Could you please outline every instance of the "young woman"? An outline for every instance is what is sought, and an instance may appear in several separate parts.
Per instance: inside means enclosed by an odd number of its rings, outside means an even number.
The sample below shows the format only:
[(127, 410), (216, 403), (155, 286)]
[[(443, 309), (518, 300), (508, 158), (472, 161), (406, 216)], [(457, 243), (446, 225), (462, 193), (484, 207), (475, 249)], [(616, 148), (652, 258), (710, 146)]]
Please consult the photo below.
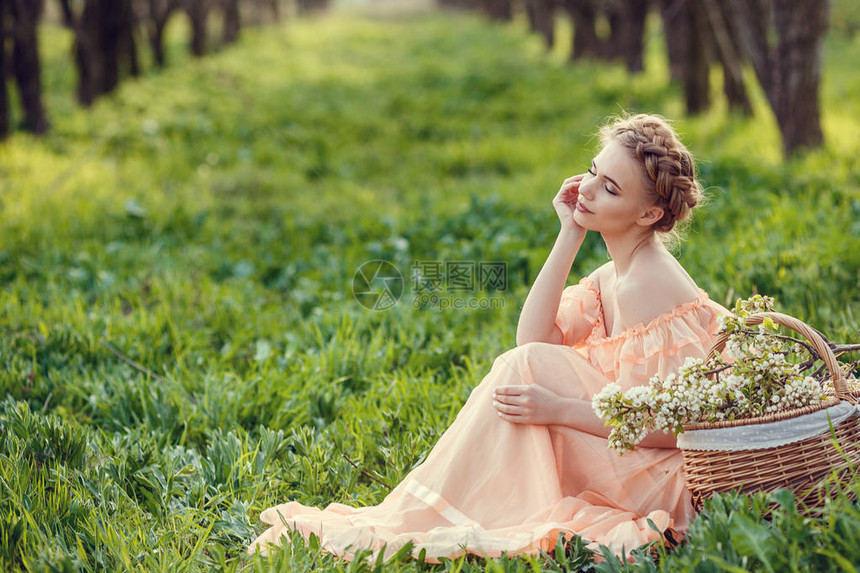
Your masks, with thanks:
[[(655, 373), (664, 376), (678, 368), (687, 356), (704, 357), (718, 328), (716, 317), (729, 311), (709, 299), (661, 242), (699, 204), (701, 193), (692, 157), (663, 117), (639, 115), (616, 120), (601, 130), (602, 148), (586, 173), (566, 179), (552, 203), (562, 224), (559, 235), (524, 304), (516, 334), (517, 346), (501, 354), (427, 457), (377, 506), (357, 508), (334, 502), (322, 509), (289, 502), (264, 510), (260, 519), (271, 526), (250, 545), (249, 554), (294, 534), (320, 536), (322, 548), (350, 560), (362, 548), (390, 555), (408, 541), (414, 542), (414, 556), (424, 548), (428, 562), (469, 552), (489, 557), (551, 549), (561, 532), (606, 545), (618, 553), (660, 538), (648, 524), (649, 518), (661, 530), (684, 531), (692, 515), (689, 493), (684, 486), (682, 456), (670, 434), (652, 433), (632, 452), (620, 456), (607, 448), (608, 430), (592, 411), (591, 398), (612, 380), (625, 388), (646, 384)], [(601, 233), (612, 259), (573, 286), (564, 285), (583, 239), (589, 230)]]

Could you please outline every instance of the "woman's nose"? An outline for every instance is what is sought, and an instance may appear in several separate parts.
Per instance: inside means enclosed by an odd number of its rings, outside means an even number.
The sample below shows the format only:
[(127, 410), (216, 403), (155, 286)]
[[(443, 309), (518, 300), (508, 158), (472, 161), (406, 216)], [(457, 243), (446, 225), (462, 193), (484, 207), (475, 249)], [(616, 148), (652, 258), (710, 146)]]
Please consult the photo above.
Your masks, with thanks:
[(593, 198), (593, 186), (594, 178), (590, 178), (590, 179), (581, 183), (579, 187), (579, 193), (589, 199)]

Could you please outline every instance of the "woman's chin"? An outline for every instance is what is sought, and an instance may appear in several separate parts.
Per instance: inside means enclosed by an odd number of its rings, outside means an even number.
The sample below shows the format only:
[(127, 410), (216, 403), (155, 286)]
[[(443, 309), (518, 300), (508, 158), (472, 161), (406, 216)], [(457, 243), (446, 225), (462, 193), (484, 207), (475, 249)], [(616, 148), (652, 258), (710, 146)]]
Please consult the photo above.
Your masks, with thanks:
[(588, 230), (594, 230), (590, 224), (589, 225), (588, 216), (589, 214), (583, 213), (577, 210), (573, 214), (573, 220), (580, 226)]

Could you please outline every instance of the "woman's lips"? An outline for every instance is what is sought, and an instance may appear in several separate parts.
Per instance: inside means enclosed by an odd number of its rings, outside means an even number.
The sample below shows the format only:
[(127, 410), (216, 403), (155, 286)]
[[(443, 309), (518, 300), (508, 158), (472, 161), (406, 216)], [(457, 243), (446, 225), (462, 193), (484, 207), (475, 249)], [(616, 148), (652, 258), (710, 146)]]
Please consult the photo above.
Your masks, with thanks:
[(577, 201), (576, 205), (576, 209), (581, 212), (586, 213), (593, 213), (593, 212), (586, 208), (581, 202)]

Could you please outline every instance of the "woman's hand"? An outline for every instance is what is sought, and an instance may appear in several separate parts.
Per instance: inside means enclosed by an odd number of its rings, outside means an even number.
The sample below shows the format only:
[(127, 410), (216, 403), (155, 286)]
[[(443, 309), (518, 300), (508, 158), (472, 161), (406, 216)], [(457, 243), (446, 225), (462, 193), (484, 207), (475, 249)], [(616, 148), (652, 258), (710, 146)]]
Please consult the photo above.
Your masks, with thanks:
[(559, 191), (553, 200), (553, 205), (561, 222), (561, 230), (572, 232), (582, 239), (588, 230), (578, 224), (574, 219), (579, 192), (579, 185), (585, 174), (579, 174), (565, 179)]
[(493, 405), (502, 419), (515, 423), (542, 425), (560, 424), (563, 419), (563, 406), (559, 396), (550, 390), (540, 385), (508, 385), (495, 388), (493, 392)]

